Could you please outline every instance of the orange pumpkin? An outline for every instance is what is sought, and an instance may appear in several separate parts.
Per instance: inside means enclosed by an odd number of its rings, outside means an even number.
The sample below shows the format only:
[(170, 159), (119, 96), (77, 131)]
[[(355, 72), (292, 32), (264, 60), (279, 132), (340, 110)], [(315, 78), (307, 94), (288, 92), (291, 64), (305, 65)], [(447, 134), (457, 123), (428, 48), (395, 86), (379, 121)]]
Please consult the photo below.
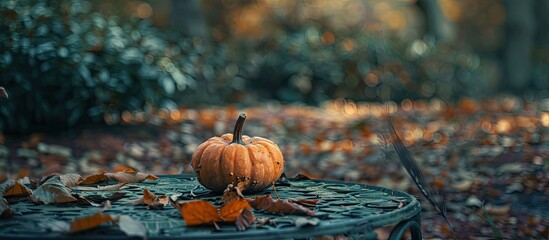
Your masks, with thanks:
[(268, 139), (260, 137), (250, 137), (242, 134), (243, 127), (246, 115), (241, 113), (235, 125), (233, 134), (227, 133), (219, 137), (213, 137), (201, 144), (193, 154), (192, 159), (192, 166), (200, 183), (207, 188), (215, 192), (222, 192), (231, 183), (236, 184), (240, 182), (244, 182), (242, 191), (251, 192), (258, 192), (270, 186), (281, 176), (284, 165), (284, 161), (282, 153), (277, 145), (272, 141)]

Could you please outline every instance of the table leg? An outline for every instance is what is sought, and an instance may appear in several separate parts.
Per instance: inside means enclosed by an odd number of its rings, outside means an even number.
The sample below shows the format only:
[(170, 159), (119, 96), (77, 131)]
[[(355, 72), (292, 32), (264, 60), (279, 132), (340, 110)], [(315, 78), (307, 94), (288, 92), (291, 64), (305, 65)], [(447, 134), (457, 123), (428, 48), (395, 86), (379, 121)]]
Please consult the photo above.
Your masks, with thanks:
[(406, 231), (406, 230), (410, 229), (412, 237), (413, 240), (421, 240), (422, 236), (420, 218), (419, 214), (409, 219), (403, 221), (396, 225), (394, 229), (392, 231), (389, 237), (390, 240), (400, 240)]

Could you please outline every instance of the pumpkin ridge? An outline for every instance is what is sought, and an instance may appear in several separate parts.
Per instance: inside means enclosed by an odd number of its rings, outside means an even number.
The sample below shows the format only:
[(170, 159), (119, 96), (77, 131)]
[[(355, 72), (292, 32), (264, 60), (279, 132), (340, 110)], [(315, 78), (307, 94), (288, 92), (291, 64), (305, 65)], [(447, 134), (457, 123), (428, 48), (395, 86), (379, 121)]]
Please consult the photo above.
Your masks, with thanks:
[[(200, 173), (200, 181), (204, 184), (208, 184), (215, 183), (219, 174), (214, 174), (216, 173), (211, 171), (216, 168), (216, 166), (218, 163), (220, 155), (219, 147), (223, 147), (223, 144), (211, 144), (205, 150), (206, 154), (203, 154), (200, 159), (200, 165), (199, 169)], [(203, 177), (208, 176), (210, 177)]]
[(261, 145), (257, 145), (253, 144), (254, 145), (248, 145), (247, 149), (251, 164), (251, 174), (250, 179), (251, 183), (250, 183), (253, 188), (254, 192), (257, 188), (258, 190), (258, 183), (257, 179), (262, 179), (264, 175), (264, 168), (263, 164), (260, 164), (261, 159), (263, 151), (259, 149)]
[(283, 171), (284, 163), (284, 159), (281, 151), (279, 147), (275, 144), (271, 144), (267, 142), (262, 142), (260, 141), (259, 143), (267, 147), (271, 156), (273, 169), (273, 173), (271, 177), (273, 184), (280, 177)]
[(232, 145), (230, 144), (224, 148), (220, 158), (220, 164), (219, 168), (220, 170), (218, 174), (221, 178), (222, 180), (221, 182), (217, 182), (214, 184), (219, 185), (215, 188), (220, 189), (224, 189), (228, 186), (221, 186), (221, 184), (226, 183), (227, 183), (227, 185), (232, 182), (235, 182), (235, 177), (234, 177), (236, 173), (234, 172), (235, 168), (234, 163), (235, 163), (234, 159), (235, 159), (237, 153), (235, 147), (237, 145)]

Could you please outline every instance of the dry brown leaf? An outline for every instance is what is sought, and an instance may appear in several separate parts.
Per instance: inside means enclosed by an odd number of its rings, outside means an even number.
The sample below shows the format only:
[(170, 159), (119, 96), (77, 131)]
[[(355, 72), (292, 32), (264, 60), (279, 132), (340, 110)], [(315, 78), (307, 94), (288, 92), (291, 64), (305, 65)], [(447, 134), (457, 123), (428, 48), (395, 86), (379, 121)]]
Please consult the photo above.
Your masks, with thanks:
[(245, 209), (250, 209), (252, 208), (246, 199), (238, 198), (234, 199), (222, 207), (221, 207), (220, 211), (221, 217), (225, 222), (232, 222), (236, 221), (237, 217), (241, 215), (242, 211)]
[(126, 183), (119, 183), (119, 184), (103, 186), (92, 187), (82, 186), (77, 186), (72, 188), (73, 190), (86, 191), (117, 191), (121, 189), (122, 187), (126, 185)]
[(111, 195), (112, 196), (106, 197), (104, 197), (100, 195), (90, 195), (85, 198), (96, 203), (103, 203), (108, 200), (111, 202), (115, 202), (119, 200), (124, 197), (127, 193), (128, 192), (116, 192)]
[(153, 193), (147, 189), (144, 189), (143, 196), (138, 199), (133, 201), (132, 204), (135, 205), (146, 205), (151, 209), (161, 209), (170, 203), (170, 201), (168, 197), (164, 195), (160, 196), (158, 196)]
[(86, 177), (83, 181), (80, 182), (80, 185), (86, 185), (98, 183), (103, 182), (107, 180), (113, 180), (122, 183), (132, 183), (141, 182), (145, 180), (157, 180), (158, 178), (156, 176), (137, 172), (130, 168), (128, 168), (121, 172), (112, 173), (104, 172)]
[(252, 209), (248, 202), (244, 199), (234, 199), (222, 207), (218, 210), (215, 206), (206, 201), (201, 200), (189, 202), (182, 204), (181, 211), (182, 216), (188, 226), (200, 225), (218, 222), (235, 222), (245, 209)]
[(132, 183), (141, 182), (145, 180), (157, 180), (158, 178), (156, 176), (137, 172), (130, 168), (131, 169), (127, 169), (122, 172), (112, 173), (105, 173), (105, 174), (108, 178), (108, 179), (117, 181), (123, 183)]
[(180, 211), (181, 211), (182, 216), (185, 221), (187, 226), (192, 226), (206, 224), (214, 222), (222, 221), (222, 220), (217, 208), (208, 202), (203, 200), (196, 200), (198, 201), (193, 201), (182, 204)]
[(10, 208), (8, 203), (6, 199), (3, 198), (4, 192), (8, 189), (15, 185), (15, 181), (13, 180), (7, 180), (0, 184), (0, 218), (7, 218), (11, 217), (14, 213), (13, 209)]
[(101, 206), (101, 204), (95, 203), (91, 201), (84, 197), (77, 194), (73, 194), (72, 196), (77, 199), (76, 203), (79, 205), (84, 205), (97, 207)]
[(244, 197), (241, 191), (242, 191), (243, 188), (244, 190), (245, 182), (239, 182), (236, 187), (232, 184), (230, 184), (228, 185), (226, 190), (224, 190), (224, 193), (221, 200), (222, 203), (227, 203), (234, 199), (240, 198), (244, 198)]
[(170, 196), (169, 195), (168, 200), (170, 205), (176, 209), (180, 210), (181, 208), (181, 204), (178, 202), (178, 198), (183, 194), (175, 194)]
[(80, 183), (79, 182), (83, 181), (83, 178), (78, 174), (62, 174), (61, 176), (60, 174), (60, 179), (63, 184), (65, 184), (65, 186), (70, 187), (76, 186)]
[(247, 200), (254, 209), (268, 212), (272, 213), (285, 214), (292, 214), (303, 215), (316, 216), (315, 212), (296, 203), (293, 203), (286, 200), (274, 200), (271, 195), (262, 196)]
[(108, 178), (105, 174), (107, 173), (105, 172), (103, 172), (98, 174), (89, 176), (79, 183), (79, 185), (87, 185), (99, 183), (108, 180)]
[(290, 202), (295, 203), (308, 207), (315, 207), (318, 201), (318, 199), (295, 199), (291, 198), (287, 200)]
[(60, 203), (73, 202), (78, 200), (72, 196), (69, 189), (61, 182), (59, 174), (52, 177), (45, 182), (36, 189), (30, 197), (33, 202), (40, 204)]
[(241, 213), (236, 219), (235, 224), (238, 231), (243, 231), (247, 229), (253, 225), (256, 220), (255, 216), (253, 214), (249, 208), (244, 208)]
[[(64, 185), (68, 187), (72, 187), (77, 185), (82, 181), (83, 181), (82, 177), (78, 174), (65, 174), (53, 173), (43, 178), (39, 181), (38, 185), (43, 185), (46, 181), (55, 176), (59, 176), (61, 181)], [(29, 178), (28, 182), (29, 181), (32, 185), (32, 183)], [(26, 178), (21, 178), (24, 179), (28, 179), (28, 177), (24, 177)]]
[(93, 214), (93, 215), (81, 218), (76, 218), (70, 225), (70, 232), (73, 233), (79, 232), (95, 228), (104, 223), (111, 222), (112, 222), (112, 219), (110, 215), (105, 215), (101, 212), (97, 212), (99, 213)]
[(4, 197), (23, 197), (32, 195), (32, 191), (29, 188), (22, 184), (18, 181), (16, 181), (14, 185), (11, 187), (5, 190), (4, 195)]

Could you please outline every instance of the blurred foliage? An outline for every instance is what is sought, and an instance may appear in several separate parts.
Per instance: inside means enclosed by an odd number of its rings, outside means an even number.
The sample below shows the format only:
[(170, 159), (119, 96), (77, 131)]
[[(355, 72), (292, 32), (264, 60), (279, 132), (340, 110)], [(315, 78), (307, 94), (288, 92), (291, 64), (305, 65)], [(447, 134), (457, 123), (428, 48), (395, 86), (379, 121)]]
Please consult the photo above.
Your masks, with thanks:
[(426, 39), (407, 41), (393, 35), (337, 28), (320, 20), (316, 21), (288, 22), (293, 17), (273, 17), (275, 28), (266, 36), (256, 39), (228, 38), (206, 42), (199, 39), (185, 39), (178, 33), (158, 30), (147, 22), (136, 17), (127, 19), (104, 16), (91, 10), (90, 1), (53, 1), (0, 1), (0, 29), (2, 33), (0, 44), (0, 82), (10, 93), (9, 101), (2, 100), (0, 111), (0, 129), (7, 131), (29, 131), (44, 125), (73, 126), (79, 122), (96, 121), (118, 122), (122, 112), (153, 111), (158, 108), (174, 108), (181, 105), (239, 103), (244, 104), (257, 104), (257, 100), (278, 100), (284, 102), (300, 102), (315, 104), (334, 98), (374, 101), (382, 99), (382, 92), (390, 92), (393, 100), (438, 97), (449, 101), (463, 95), (476, 96), (487, 88), (481, 84), (481, 61), (477, 55)]
[(10, 100), (2, 102), (0, 110), (0, 129), (26, 131), (44, 124), (51, 126), (72, 126), (79, 122), (93, 120), (103, 119), (104, 114), (111, 114), (116, 118), (121, 110), (136, 110), (153, 106), (176, 105), (168, 98), (178, 90), (184, 90), (192, 81), (180, 70), (185, 68), (181, 59), (188, 57), (185, 51), (191, 48), (190, 43), (182, 41), (174, 44), (167, 40), (145, 21), (132, 20), (123, 22), (115, 17), (105, 17), (98, 13), (89, 13), (89, 3), (84, 1), (0, 1), (0, 29), (2, 33), (0, 43), (0, 83), (10, 92)]

